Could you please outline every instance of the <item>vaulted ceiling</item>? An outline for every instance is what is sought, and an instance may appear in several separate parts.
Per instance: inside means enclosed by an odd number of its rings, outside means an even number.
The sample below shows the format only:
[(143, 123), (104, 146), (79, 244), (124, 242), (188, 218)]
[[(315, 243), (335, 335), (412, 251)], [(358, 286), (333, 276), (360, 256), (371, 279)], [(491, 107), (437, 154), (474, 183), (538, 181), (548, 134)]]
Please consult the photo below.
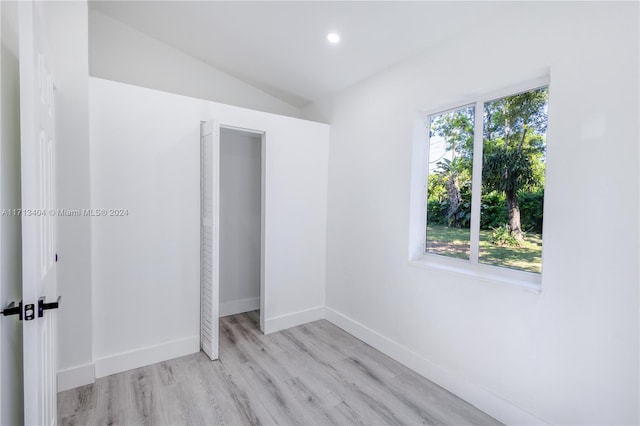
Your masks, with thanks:
[[(316, 2), (301, 1), (297, 2), (139, 1), (91, 1), (90, 7), (176, 48), (297, 107), (303, 107), (311, 102), (327, 97), (455, 35), (459, 32), (488, 22), (497, 8), (512, 7), (506, 2), (342, 2), (338, 1)], [(339, 33), (342, 41), (334, 46), (325, 38), (331, 30)]]

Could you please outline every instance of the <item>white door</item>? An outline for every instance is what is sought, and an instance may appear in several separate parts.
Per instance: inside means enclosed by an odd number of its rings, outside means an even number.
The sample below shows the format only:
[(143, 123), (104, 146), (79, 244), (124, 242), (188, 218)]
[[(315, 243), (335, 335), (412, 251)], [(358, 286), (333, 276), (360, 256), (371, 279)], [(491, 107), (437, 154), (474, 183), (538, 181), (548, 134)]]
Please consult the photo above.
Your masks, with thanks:
[(54, 87), (47, 60), (44, 30), (36, 2), (19, 2), (19, 50), (21, 137), (22, 216), (23, 329), (24, 409), (24, 420), (27, 425), (56, 425), (56, 311), (51, 309), (56, 306), (56, 225), (54, 212), (56, 195), (54, 178), (55, 168)]
[[(1, 325), (0, 327), (0, 373), (2, 370), (2, 343), (5, 337)], [(0, 379), (0, 423), (2, 420), (2, 401), (4, 381)], [(0, 274), (0, 303), (2, 303), (3, 293), (3, 279)], [(0, 17), (0, 43), (2, 40), (2, 26), (1, 24), (2, 20)], [(0, 82), (2, 79), (2, 75), (1, 71), (2, 67), (1, 54), (0, 57)], [(0, 241), (2, 241), (2, 225), (0, 225)], [(4, 99), (2, 97), (1, 83), (0, 86), (0, 99)], [(2, 188), (2, 178), (0, 175), (0, 188)], [(0, 121), (0, 134), (2, 134), (1, 119)], [(0, 258), (2, 255), (2, 250), (0, 246)], [(1, 116), (1, 105), (0, 107), (0, 118)], [(0, 153), (0, 163), (2, 158)], [(0, 3), (0, 10), (2, 6)], [(2, 307), (0, 304), (0, 310)], [(0, 261), (1, 264), (1, 258)]]
[(200, 278), (201, 282), (200, 309), (201, 316), (200, 325), (201, 336), (200, 340), (202, 350), (213, 360), (218, 359), (219, 273), (219, 169), (219, 160), (220, 128), (219, 123), (213, 121), (201, 122), (201, 231)]
[[(5, 337), (1, 325), (0, 327), (0, 373), (2, 370), (2, 343)], [(2, 401), (4, 381), (0, 379), (0, 423), (2, 420)], [(0, 274), (0, 303), (2, 303), (3, 294), (3, 278)], [(0, 17), (0, 43), (2, 40), (2, 26), (1, 24), (2, 20)], [(2, 75), (1, 71), (2, 67), (1, 54), (0, 57), (0, 82), (2, 79)], [(0, 225), (0, 241), (2, 241), (2, 225)], [(2, 182), (2, 178), (0, 175), (0, 188), (3, 188)], [(0, 86), (0, 99), (4, 99), (2, 97), (1, 83)], [(0, 120), (0, 134), (2, 134), (1, 118)], [(3, 255), (2, 250), (0, 246), (0, 257)], [(1, 116), (1, 105), (0, 107), (0, 118)], [(0, 163), (2, 158), (0, 153)], [(0, 10), (2, 6), (0, 3)], [(0, 310), (2, 307), (0, 305)], [(1, 264), (1, 258), (0, 261)]]

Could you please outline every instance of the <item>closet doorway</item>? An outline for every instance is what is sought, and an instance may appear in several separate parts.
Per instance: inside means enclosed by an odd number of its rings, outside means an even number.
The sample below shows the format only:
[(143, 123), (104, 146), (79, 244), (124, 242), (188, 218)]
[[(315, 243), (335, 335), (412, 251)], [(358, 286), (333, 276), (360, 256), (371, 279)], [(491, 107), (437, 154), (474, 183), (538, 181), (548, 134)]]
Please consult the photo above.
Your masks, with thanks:
[[(201, 152), (201, 347), (213, 360), (218, 358), (218, 318), (247, 312), (259, 311), (259, 329), (264, 332), (264, 171), (265, 133), (258, 131), (224, 126), (213, 121), (202, 123)], [(255, 312), (250, 317), (258, 317)]]
[(219, 289), (220, 317), (252, 311), (260, 309), (260, 298), (262, 215), (262, 160), (262, 134), (222, 127), (220, 134), (220, 260), (220, 285)]

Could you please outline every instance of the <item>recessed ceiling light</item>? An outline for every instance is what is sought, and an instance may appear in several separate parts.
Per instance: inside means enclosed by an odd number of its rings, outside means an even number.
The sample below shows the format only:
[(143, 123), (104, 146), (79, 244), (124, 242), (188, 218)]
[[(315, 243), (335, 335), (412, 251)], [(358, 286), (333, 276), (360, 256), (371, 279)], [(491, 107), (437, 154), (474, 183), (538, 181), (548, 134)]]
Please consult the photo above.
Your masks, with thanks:
[(336, 33), (332, 32), (327, 35), (327, 39), (330, 43), (335, 44), (337, 44), (340, 40), (340, 36)]

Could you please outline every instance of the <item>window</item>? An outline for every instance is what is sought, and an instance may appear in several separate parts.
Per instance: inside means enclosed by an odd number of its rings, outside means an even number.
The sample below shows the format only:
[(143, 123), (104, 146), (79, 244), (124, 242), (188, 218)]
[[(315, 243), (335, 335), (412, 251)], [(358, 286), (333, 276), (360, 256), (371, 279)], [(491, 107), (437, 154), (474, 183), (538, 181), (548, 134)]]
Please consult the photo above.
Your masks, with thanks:
[(437, 254), (457, 258), (470, 259), (471, 192), (472, 182), (475, 107), (471, 106), (430, 116), (429, 125), (429, 153), (428, 160), (426, 253)]
[(539, 84), (525, 90), (513, 91), (506, 96), (488, 97), (472, 103), (429, 115), (426, 125), (427, 129), (426, 166), (422, 165), (426, 179), (421, 186), (423, 204), (422, 237), (422, 252), (411, 259), (425, 261), (433, 265), (448, 266), (487, 276), (539, 284), (542, 267), (542, 232), (545, 177), (548, 86)]

